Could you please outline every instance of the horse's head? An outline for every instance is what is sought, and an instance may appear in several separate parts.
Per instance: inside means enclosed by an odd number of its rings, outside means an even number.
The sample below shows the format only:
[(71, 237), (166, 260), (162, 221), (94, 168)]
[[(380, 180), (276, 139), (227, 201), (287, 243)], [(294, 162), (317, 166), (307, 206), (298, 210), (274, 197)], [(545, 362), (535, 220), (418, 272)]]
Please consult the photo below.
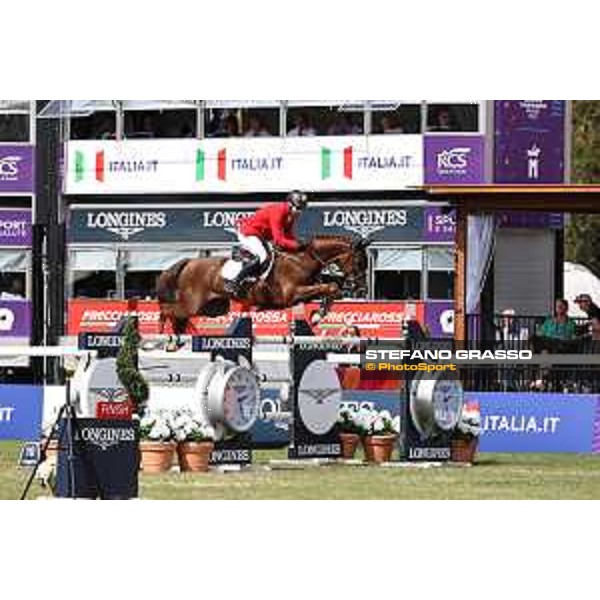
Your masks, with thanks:
[(313, 239), (308, 248), (310, 254), (320, 263), (323, 268), (335, 264), (342, 273), (344, 280), (344, 288), (357, 294), (366, 292), (367, 286), (368, 258), (367, 251), (370, 241), (362, 239), (358, 239), (342, 236), (331, 236), (327, 237), (318, 237)]

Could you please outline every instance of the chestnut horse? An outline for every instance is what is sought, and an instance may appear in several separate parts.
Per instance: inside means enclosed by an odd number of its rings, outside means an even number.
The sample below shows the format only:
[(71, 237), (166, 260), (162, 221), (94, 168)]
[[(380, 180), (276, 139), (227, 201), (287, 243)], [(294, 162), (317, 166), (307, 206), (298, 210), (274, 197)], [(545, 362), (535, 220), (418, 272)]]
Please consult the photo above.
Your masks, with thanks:
[[(325, 314), (332, 301), (340, 295), (341, 289), (337, 283), (324, 283), (319, 281), (321, 273), (328, 267), (335, 265), (346, 289), (354, 291), (366, 290), (366, 275), (368, 264), (366, 249), (368, 242), (341, 236), (317, 236), (298, 253), (291, 253), (275, 250), (274, 263), (268, 275), (251, 286), (243, 302), (257, 309), (286, 309), (301, 303), (317, 300), (321, 301), (321, 316)], [(160, 306), (160, 326), (163, 333), (166, 322), (170, 322), (176, 335), (184, 334), (192, 316), (218, 317), (229, 313), (232, 297), (225, 292), (222, 270), (227, 259), (191, 259), (178, 262), (159, 276), (157, 289)]]

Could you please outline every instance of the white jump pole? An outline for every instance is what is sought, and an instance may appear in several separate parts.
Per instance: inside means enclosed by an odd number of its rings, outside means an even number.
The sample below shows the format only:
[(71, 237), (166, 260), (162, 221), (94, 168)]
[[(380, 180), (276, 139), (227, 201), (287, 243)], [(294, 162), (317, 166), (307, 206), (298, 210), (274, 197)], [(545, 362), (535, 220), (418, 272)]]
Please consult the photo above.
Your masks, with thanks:
[(0, 357), (50, 357), (48, 358), (57, 357), (57, 358), (70, 356), (81, 357), (95, 357), (98, 351), (80, 350), (76, 348), (60, 347), (42, 347), (20, 346), (0, 346)]

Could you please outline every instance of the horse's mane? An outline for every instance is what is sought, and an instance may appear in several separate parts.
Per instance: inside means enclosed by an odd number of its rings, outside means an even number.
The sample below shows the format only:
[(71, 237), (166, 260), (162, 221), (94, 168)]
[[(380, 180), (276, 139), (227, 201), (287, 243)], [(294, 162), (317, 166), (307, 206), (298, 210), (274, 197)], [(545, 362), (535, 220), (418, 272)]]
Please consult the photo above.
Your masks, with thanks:
[(317, 235), (311, 238), (311, 243), (315, 241), (330, 241), (334, 242), (336, 241), (354, 244), (356, 243), (356, 239), (352, 236), (345, 235), (341, 234), (332, 234), (328, 235)]

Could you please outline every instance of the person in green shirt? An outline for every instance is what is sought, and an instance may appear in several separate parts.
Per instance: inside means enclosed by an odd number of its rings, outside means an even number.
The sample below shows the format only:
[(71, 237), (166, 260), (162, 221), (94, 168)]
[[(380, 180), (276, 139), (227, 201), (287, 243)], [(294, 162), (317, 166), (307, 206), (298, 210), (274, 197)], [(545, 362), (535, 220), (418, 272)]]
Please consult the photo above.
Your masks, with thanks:
[(576, 323), (568, 317), (569, 304), (567, 300), (561, 299), (556, 301), (555, 315), (548, 318), (543, 324), (539, 333), (543, 337), (564, 340), (573, 340), (576, 336)]

